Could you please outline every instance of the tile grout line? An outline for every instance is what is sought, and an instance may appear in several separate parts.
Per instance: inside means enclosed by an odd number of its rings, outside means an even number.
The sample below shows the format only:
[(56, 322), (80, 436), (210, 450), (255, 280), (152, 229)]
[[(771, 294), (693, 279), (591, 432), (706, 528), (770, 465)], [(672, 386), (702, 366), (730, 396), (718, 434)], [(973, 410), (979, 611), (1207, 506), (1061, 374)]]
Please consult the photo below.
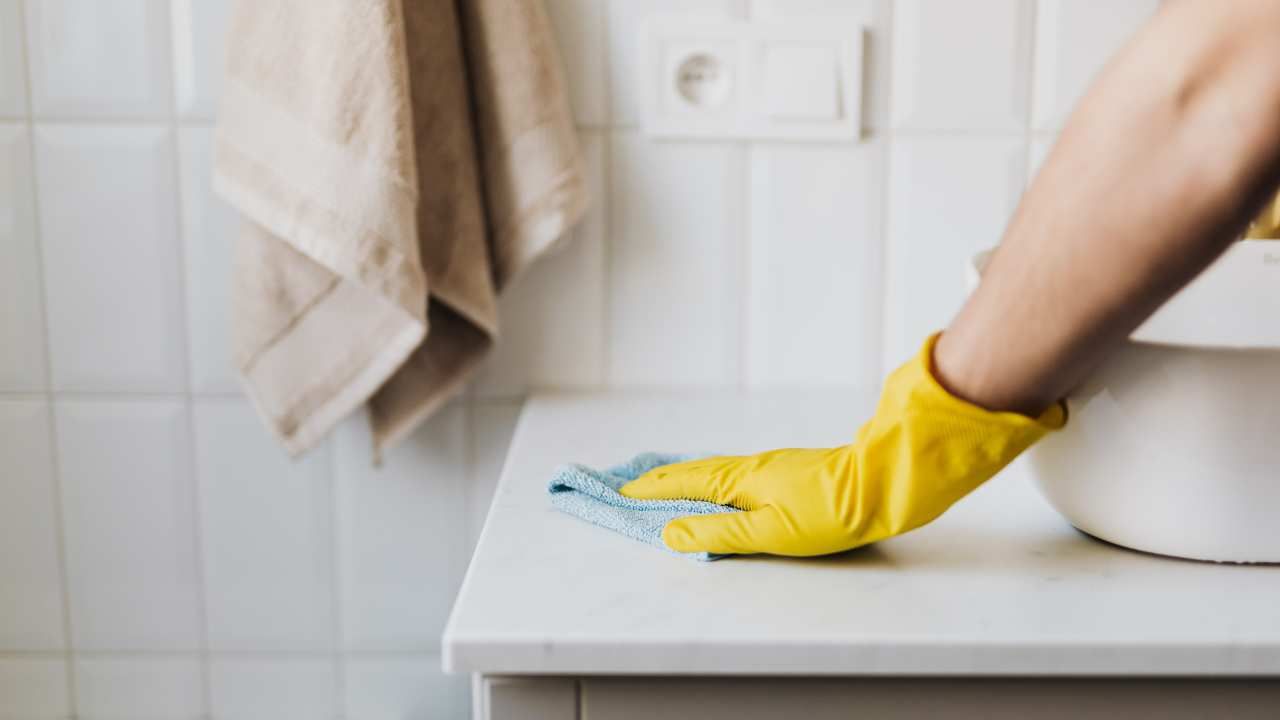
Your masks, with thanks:
[(1038, 79), (1040, 42), (1039, 26), (1042, 11), (1041, 0), (1035, 0), (1032, 11), (1028, 56), (1027, 138), (1024, 194), (1029, 189), (1033, 179), (1032, 170), (1035, 144), (1037, 140), (1056, 137), (1061, 128), (1038, 132), (1035, 115), (1036, 111), (1036, 103), (1042, 90)]
[(49, 298), (40, 208), (41, 202), (39, 189), (32, 84), (32, 69), (26, 0), (17, 0), (24, 69), (23, 86), (26, 103), (25, 122), (27, 133), (33, 220), (32, 225), (35, 244), (38, 281), (40, 285), (45, 379), (42, 394), (48, 410), (46, 428), (49, 444), (53, 520), (61, 599), (61, 626), (63, 634), (63, 648), (56, 653), (63, 659), (66, 675), (66, 699), (69, 716), (75, 718), (78, 713), (70, 582), (66, 529), (67, 525), (63, 506), (62, 465), (58, 448), (57, 411), (52, 390), (54, 384), (49, 311)]
[[(736, 350), (737, 356), (735, 386), (740, 392), (748, 388), (754, 363), (751, 350), (753, 338), (752, 321), (755, 314), (752, 276), (754, 255), (752, 244), (756, 238), (755, 216), (750, 210), (755, 193), (754, 168), (757, 153), (762, 144), (752, 140), (744, 140), (739, 143), (741, 147), (738, 172), (734, 174), (735, 192), (738, 202), (732, 227), (736, 231), (737, 237), (735, 258), (737, 286), (736, 291), (737, 326)], [(745, 24), (755, 22), (758, 9), (752, 0), (740, 0), (739, 12)]]
[(752, 266), (753, 258), (752, 243), (755, 238), (754, 218), (749, 211), (753, 198), (753, 182), (750, 176), (759, 146), (753, 142), (742, 142), (737, 150), (737, 171), (731, 180), (735, 185), (734, 191), (739, 202), (730, 227), (737, 231), (738, 239), (735, 257), (738, 289), (736, 293), (738, 322), (736, 347), (737, 355), (736, 372), (737, 378), (736, 387), (741, 391), (749, 385), (748, 373), (752, 365), (750, 348), (753, 297)]
[[(466, 468), (463, 492), (464, 532), (466, 540), (464, 546), (467, 550), (463, 563), (464, 573), (474, 551), (474, 541), (478, 536), (478, 528), (474, 527), (475, 498), (474, 493), (478, 481), (477, 426), (477, 415), (478, 398), (468, 397), (463, 407), (465, 430), (463, 440), (464, 463)], [(455, 605), (457, 593), (455, 592)]]
[[(100, 115), (88, 114), (78, 115), (73, 112), (65, 114), (40, 114), (31, 116), (34, 121), (45, 125), (60, 126), (73, 125), (103, 127), (114, 127), (133, 128), (139, 126), (168, 126), (173, 118), (171, 112), (167, 111), (162, 113), (131, 115)], [(190, 116), (177, 118), (177, 125), (188, 127), (211, 126), (215, 125), (215, 119), (210, 117)], [(15, 116), (14, 119), (22, 119)]]
[(599, 352), (589, 386), (597, 389), (607, 387), (612, 355), (612, 338), (610, 318), (612, 309), (610, 276), (612, 216), (612, 132), (607, 130), (599, 131), (592, 130), (599, 164), (599, 196), (596, 200), (596, 211), (599, 216), (599, 257), (593, 271), (599, 273), (600, 285), (600, 315), (597, 320), (599, 333)]
[(244, 394), (239, 392), (203, 392), (197, 393), (157, 391), (131, 391), (123, 390), (113, 391), (79, 390), (44, 391), (7, 391), (0, 391), (0, 399), (20, 399), (36, 395), (79, 402), (117, 402), (125, 400), (132, 400), (140, 402), (159, 402), (189, 399), (212, 400), (247, 400)]
[[(43, 125), (115, 125), (133, 127), (140, 126), (164, 126), (169, 124), (166, 117), (149, 115), (130, 117), (107, 118), (89, 115), (34, 116), (34, 121)], [(900, 127), (894, 130), (897, 135), (908, 138), (994, 138), (1008, 135), (1012, 129), (994, 129), (990, 127), (970, 128), (954, 127), (950, 128)], [(586, 122), (575, 119), (575, 127), (580, 131), (595, 133), (618, 132), (640, 134), (644, 129), (639, 123), (625, 122), (617, 124)], [(175, 122), (179, 129), (201, 128), (210, 130), (216, 126), (216, 119), (202, 116), (179, 116)], [(1052, 137), (1060, 132), (1060, 128), (1037, 127), (1031, 126), (1030, 133), (1039, 138)], [(890, 122), (881, 127), (879, 123), (866, 123), (864, 131), (883, 131), (889, 129)], [(19, 124), (28, 119), (26, 116), (6, 116), (0, 116), (0, 121)], [(715, 141), (704, 138), (690, 138), (671, 142), (698, 143)], [(747, 142), (729, 139), (724, 141)]]
[(880, 206), (880, 220), (878, 234), (880, 245), (880, 307), (877, 334), (879, 339), (874, 378), (877, 386), (883, 383), (886, 371), (886, 356), (889, 351), (887, 337), (891, 307), (889, 290), (891, 282), (892, 258), (892, 236), (891, 219), (893, 203), (891, 188), (893, 158), (897, 142), (897, 132), (892, 121), (892, 112), (896, 74), (893, 56), (896, 14), (893, 0), (886, 0), (883, 6), (885, 14), (883, 31), (885, 46), (883, 54), (888, 59), (884, 93), (884, 146), (882, 164), (879, 174), (881, 191)]
[(611, 385), (613, 357), (615, 353), (611, 319), (614, 306), (612, 271), (614, 241), (614, 155), (615, 129), (613, 125), (613, 63), (612, 54), (609, 50), (610, 36), (613, 20), (612, 3), (602, 4), (599, 33), (603, 39), (601, 65), (603, 78), (602, 82), (603, 128), (599, 133), (601, 161), (601, 196), (599, 200), (601, 209), (601, 258), (598, 270), (601, 274), (601, 315), (599, 320), (601, 328), (601, 351), (598, 386), (605, 389)]
[[(892, 128), (897, 135), (908, 138), (996, 138), (1008, 135), (1012, 132), (1021, 132), (1025, 129), (1022, 124), (1004, 128), (990, 126), (980, 127), (915, 127), (903, 126), (893, 127), (891, 119), (884, 122), (868, 122), (863, 125), (863, 132), (886, 131)], [(582, 125), (583, 129), (600, 131), (609, 130), (624, 133), (643, 133), (643, 126), (635, 123), (622, 123), (605, 128)], [(663, 142), (682, 144), (694, 144), (716, 142), (715, 138), (701, 137), (663, 139)], [(1032, 133), (1040, 137), (1048, 137), (1056, 134), (1059, 130), (1042, 128), (1033, 128)], [(799, 143), (819, 145), (823, 143), (804, 140)], [(735, 141), (740, 142), (746, 141), (729, 138), (721, 142)]]
[(1032, 163), (1035, 138), (1035, 118), (1038, 83), (1037, 77), (1038, 65), (1040, 6), (1040, 0), (1027, 0), (1030, 8), (1025, 30), (1027, 36), (1025, 65), (1026, 71), (1024, 80), (1026, 96), (1025, 106), (1026, 114), (1024, 142), (1022, 196), (1030, 189), (1032, 178)]
[(187, 256), (187, 230), (184, 218), (186, 209), (184, 199), (195, 190), (184, 182), (182, 150), (176, 82), (174, 47), (176, 28), (172, 3), (165, 3), (166, 24), (165, 49), (167, 56), (168, 79), (165, 86), (169, 95), (166, 122), (172, 154), (171, 170), (174, 189), (174, 235), (178, 264), (177, 281), (182, 322), (181, 344), (183, 359), (183, 390), (181, 394), (187, 425), (187, 442), (186, 463), (191, 493), (192, 533), (195, 555), (197, 591), (197, 610), (200, 626), (198, 654), (200, 673), (200, 712), (202, 717), (212, 715), (210, 646), (211, 634), (209, 617), (201, 474), (197, 466), (197, 438), (193, 383), (191, 335), (192, 329)]
[(336, 434), (331, 433), (323, 446), (325, 452), (330, 501), (329, 556), (332, 612), (332, 635), (333, 649), (329, 656), (334, 668), (334, 710), (337, 717), (344, 717), (347, 701), (345, 649), (346, 645), (346, 634), (342, 585), (343, 574), (340, 559), (340, 544), (344, 525), (340, 508), (341, 497), (338, 486)]

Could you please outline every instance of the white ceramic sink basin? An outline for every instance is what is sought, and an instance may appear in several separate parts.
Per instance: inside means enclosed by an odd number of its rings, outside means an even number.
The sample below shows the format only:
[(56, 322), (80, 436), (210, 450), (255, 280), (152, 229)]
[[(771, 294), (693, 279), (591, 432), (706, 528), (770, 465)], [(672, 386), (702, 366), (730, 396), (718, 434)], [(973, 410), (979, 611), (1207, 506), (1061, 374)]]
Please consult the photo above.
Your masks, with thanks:
[[(1107, 541), (1143, 551), (1195, 559), (1234, 562), (1280, 562), (1280, 242), (1248, 241), (1237, 243), (1227, 254), (1134, 333), (1129, 343), (1108, 360), (1068, 398), (1070, 421), (1062, 431), (1051, 434), (1029, 452), (1030, 466), (1044, 496), (1078, 529)], [(986, 254), (974, 259), (970, 281), (975, 284)]]

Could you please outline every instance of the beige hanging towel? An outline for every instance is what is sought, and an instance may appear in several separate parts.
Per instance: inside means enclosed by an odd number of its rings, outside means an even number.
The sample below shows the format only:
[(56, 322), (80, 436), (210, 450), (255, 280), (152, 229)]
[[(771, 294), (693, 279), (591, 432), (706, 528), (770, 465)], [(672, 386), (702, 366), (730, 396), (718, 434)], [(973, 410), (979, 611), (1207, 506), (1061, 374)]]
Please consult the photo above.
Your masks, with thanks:
[(233, 353), (245, 386), (262, 417), (293, 455), (310, 448), (347, 414), (367, 402), (377, 451), (387, 448), (459, 391), (497, 336), (496, 291), (552, 247), (581, 216), (586, 204), (584, 174), (557, 49), (545, 9), (539, 0), (240, 0), (233, 11), (227, 70), (217, 128), (214, 187), (246, 220), (236, 247), (233, 296)]

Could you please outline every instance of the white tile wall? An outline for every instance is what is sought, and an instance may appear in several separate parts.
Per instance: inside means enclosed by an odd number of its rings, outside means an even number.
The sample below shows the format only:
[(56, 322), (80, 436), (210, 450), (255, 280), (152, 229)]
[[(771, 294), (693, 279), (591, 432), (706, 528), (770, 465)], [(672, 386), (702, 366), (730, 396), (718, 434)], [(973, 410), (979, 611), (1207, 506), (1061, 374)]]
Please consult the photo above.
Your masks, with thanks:
[(333, 503), (329, 449), (322, 448), (293, 463), (263, 430), (247, 400), (229, 399), (200, 399), (194, 406), (195, 461), (198, 480), (210, 648), (219, 651), (321, 651), (335, 647), (332, 518)]
[(849, 146), (763, 145), (752, 149), (751, 165), (750, 262), (747, 375), (752, 385), (838, 384), (871, 387), (879, 381), (879, 345), (866, 340), (880, 335), (883, 259), (880, 241), (885, 142), (878, 140)]
[(627, 385), (700, 384), (735, 384), (739, 378), (742, 274), (741, 251), (745, 204), (745, 161), (743, 147), (726, 143), (657, 143), (634, 133), (616, 133), (613, 138), (610, 160), (612, 180), (609, 208), (612, 216), (609, 281), (610, 383)]
[(334, 717), (339, 713), (338, 673), (333, 662), (325, 659), (295, 658), (272, 659), (254, 658), (214, 659), (210, 667), (210, 706), (214, 717), (229, 720), (316, 720)]
[(469, 712), (470, 694), (469, 683), (466, 678), (450, 678), (437, 672), (440, 662), (439, 656), (425, 656), (388, 659), (354, 659), (346, 667), (347, 700), (345, 709), (347, 717), (365, 720), (433, 720), (437, 718), (465, 718)]
[(160, 117), (170, 111), (169, 3), (165, 0), (114, 0), (108, 3), (95, 0), (26, 0), (28, 57), (33, 110), (38, 117), (81, 116), (129, 118)]
[(1027, 69), (1030, 58), (1033, 0), (898, 0), (894, 13), (892, 114), (894, 127), (919, 130), (986, 130), (1016, 132), (1025, 129), (1030, 85)]
[(371, 440), (362, 417), (343, 424), (335, 447), (338, 507), (342, 508), (342, 523), (338, 530), (339, 568), (345, 645), (349, 650), (434, 652), (462, 576), (467, 543), (465, 505), (465, 475), (456, 472), (467, 464), (467, 408), (454, 404), (439, 413), (414, 432), (378, 468), (372, 467)]
[(61, 574), (58, 541), (58, 521), (48, 405), (44, 400), (0, 400), (0, 467), (4, 470), (0, 488), (0, 506), (5, 514), (5, 521), (0, 523), (0, 624), (0, 648), (30, 650), (57, 650), (67, 646), (64, 631)]
[(36, 231), (30, 136), (25, 126), (0, 123), (0, 390), (41, 392), (45, 386), (45, 350), (44, 321)]
[(7, 719), (60, 720), (69, 715), (71, 706), (68, 697), (68, 675), (65, 660), (33, 657), (29, 658), (0, 658), (0, 716)]
[(192, 118), (213, 118), (221, 84), (222, 70), (225, 60), (225, 36), (229, 28), (232, 0), (172, 0), (171, 13), (172, 22), (174, 77), (177, 110), (182, 116)]
[(1048, 130), (1060, 127), (1097, 73), (1159, 6), (1160, 0), (1042, 0), (1037, 11), (1034, 126), (1038, 129)]
[(54, 389), (72, 391), (176, 392), (185, 389), (180, 273), (173, 133), (165, 126), (46, 125), (36, 129), (37, 177)]
[(27, 104), (26, 77), (22, 13), (21, 0), (0, 0), (0, 116), (21, 116), (26, 112)]
[(72, 636), (76, 648), (95, 650), (194, 650), (201, 646), (199, 583), (195, 525), (195, 492), (189, 464), (189, 431), (184, 403), (170, 400), (92, 400), (65, 400), (56, 405), (56, 433), (66, 549)]
[(583, 130), (582, 144), (587, 166), (589, 191), (597, 201), (573, 234), (570, 244), (531, 268), (526, 275), (517, 279), (500, 300), (501, 342), (487, 362), (476, 385), (477, 391), (486, 396), (521, 396), (532, 388), (600, 386), (605, 374), (605, 288), (604, 265), (605, 241), (605, 134)]
[[(465, 718), (467, 681), (441, 674), (437, 637), (490, 500), (523, 395), (537, 388), (678, 385), (872, 385), (955, 312), (964, 294), (962, 263), (973, 250), (996, 243), (1022, 189), (1090, 77), (1156, 3), (1143, 0), (546, 0), (562, 47), (596, 203), (570, 245), (517, 282), (502, 303), (504, 338), (473, 390), (373, 468), (365, 428), (353, 419), (299, 463), (284, 458), (242, 397), (228, 357), (230, 256), (237, 220), (209, 190), (210, 142), (230, 0), (0, 0), (0, 479), (0, 718)], [(867, 26), (863, 142), (846, 145), (653, 142), (637, 132), (639, 31), (645, 17), (673, 14), (772, 21), (828, 13), (855, 18)]]
[(160, 655), (142, 657), (114, 656), (81, 658), (76, 664), (76, 702), (80, 717), (96, 720), (182, 720), (198, 718), (204, 713), (203, 669), (196, 656), (170, 656)]
[(467, 489), (467, 506), (469, 547), (474, 545), (478, 539), (493, 498), (495, 488), (503, 468), (506, 448), (513, 435), (520, 412), (519, 400), (505, 403), (484, 403), (473, 408), (470, 432), (472, 453), (469, 459), (471, 471)]
[(888, 189), (889, 196), (887, 286), (885, 322), (885, 368), (887, 372), (911, 357), (928, 334), (943, 328), (959, 308), (966, 293), (964, 268), (974, 252), (996, 246), (1025, 183), (1026, 141), (1021, 137), (921, 137), (897, 140), (892, 148)]
[(230, 327), (232, 268), (232, 248), (240, 220), (226, 203), (212, 193), (212, 129), (205, 127), (190, 127), (179, 130), (179, 151), (182, 231), (186, 294), (187, 328), (192, 390), (197, 393), (240, 393), (240, 386), (231, 358)]

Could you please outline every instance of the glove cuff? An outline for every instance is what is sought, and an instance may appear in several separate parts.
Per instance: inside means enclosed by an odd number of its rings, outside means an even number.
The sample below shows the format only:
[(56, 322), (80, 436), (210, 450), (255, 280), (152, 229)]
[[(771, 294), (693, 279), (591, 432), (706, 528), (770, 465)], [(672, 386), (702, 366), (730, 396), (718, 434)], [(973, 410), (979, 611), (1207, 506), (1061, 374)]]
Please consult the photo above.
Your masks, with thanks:
[(859, 476), (863, 488), (884, 488), (878, 498), (865, 497), (873, 527), (866, 529), (866, 542), (904, 532), (930, 521), (959, 499), (989, 479), (1048, 432), (1063, 427), (1067, 418), (1065, 405), (1059, 402), (1035, 419), (1015, 412), (992, 412), (952, 395), (939, 383), (933, 372), (933, 350), (939, 334), (929, 337), (916, 357), (888, 376), (874, 418), (863, 427), (855, 444)]
[(912, 394), (934, 406), (962, 414), (979, 416), (989, 420), (1012, 426), (1024, 425), (1037, 426), (1045, 432), (1060, 429), (1067, 423), (1068, 413), (1065, 401), (1059, 401), (1035, 418), (1018, 413), (988, 410), (955, 396), (944, 387), (938, 379), (934, 362), (934, 351), (942, 332), (937, 332), (927, 338), (922, 348), (913, 359), (893, 374), (886, 384), (886, 389), (900, 373), (899, 382), (912, 386)]

